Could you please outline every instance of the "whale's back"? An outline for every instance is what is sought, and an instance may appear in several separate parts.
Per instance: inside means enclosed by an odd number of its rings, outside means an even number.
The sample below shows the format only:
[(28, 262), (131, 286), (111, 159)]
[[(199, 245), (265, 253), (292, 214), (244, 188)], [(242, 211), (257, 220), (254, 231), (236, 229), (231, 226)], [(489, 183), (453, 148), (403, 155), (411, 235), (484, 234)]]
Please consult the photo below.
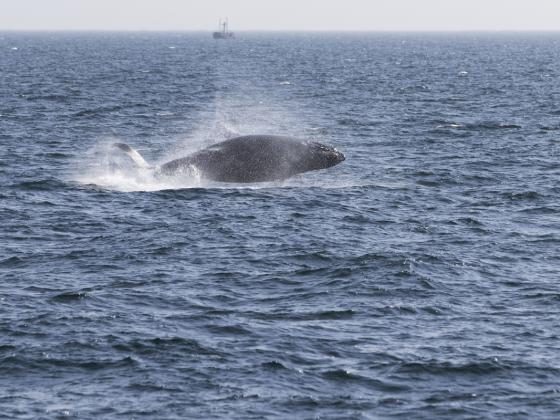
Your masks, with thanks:
[[(234, 138), (214, 145), (183, 158), (173, 160), (162, 165), (156, 169), (162, 174), (172, 176), (191, 175), (196, 172), (206, 179), (222, 182), (235, 182), (239, 183), (258, 182), (281, 180), (302, 172), (327, 168), (336, 165), (345, 159), (343, 154), (331, 147), (315, 142), (311, 142), (283, 136), (259, 135), (253, 135)], [(124, 143), (115, 143), (114, 146), (124, 152), (141, 168), (152, 169), (137, 151)]]
[(161, 166), (162, 173), (171, 174), (176, 174), (191, 165), (197, 168), (204, 178), (222, 182), (257, 182), (281, 180), (305, 171), (332, 166), (318, 161), (319, 158), (315, 149), (317, 144), (289, 137), (262, 135), (252, 135), (230, 139), (194, 153), (189, 156), (169, 162)]

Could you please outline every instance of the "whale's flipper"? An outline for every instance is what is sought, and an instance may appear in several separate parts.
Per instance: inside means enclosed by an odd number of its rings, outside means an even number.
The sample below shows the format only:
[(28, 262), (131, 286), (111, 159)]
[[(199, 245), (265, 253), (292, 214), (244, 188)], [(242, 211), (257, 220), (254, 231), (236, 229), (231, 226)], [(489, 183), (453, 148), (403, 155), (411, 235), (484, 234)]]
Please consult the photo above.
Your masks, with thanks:
[(138, 167), (145, 169), (150, 169), (154, 166), (149, 165), (144, 159), (137, 151), (126, 144), (122, 143), (114, 143), (113, 146), (119, 149), (124, 152), (135, 162)]

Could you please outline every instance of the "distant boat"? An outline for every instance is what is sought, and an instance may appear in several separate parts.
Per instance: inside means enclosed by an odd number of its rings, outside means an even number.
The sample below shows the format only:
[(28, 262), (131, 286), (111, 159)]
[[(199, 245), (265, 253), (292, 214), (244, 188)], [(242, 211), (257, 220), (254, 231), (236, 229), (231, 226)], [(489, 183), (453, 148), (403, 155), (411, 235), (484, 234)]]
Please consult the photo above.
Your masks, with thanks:
[(213, 38), (216, 39), (230, 39), (234, 38), (234, 33), (229, 31), (228, 24), (228, 20), (226, 17), (226, 20), (222, 22), (220, 19), (219, 26), (220, 30), (213, 33)]

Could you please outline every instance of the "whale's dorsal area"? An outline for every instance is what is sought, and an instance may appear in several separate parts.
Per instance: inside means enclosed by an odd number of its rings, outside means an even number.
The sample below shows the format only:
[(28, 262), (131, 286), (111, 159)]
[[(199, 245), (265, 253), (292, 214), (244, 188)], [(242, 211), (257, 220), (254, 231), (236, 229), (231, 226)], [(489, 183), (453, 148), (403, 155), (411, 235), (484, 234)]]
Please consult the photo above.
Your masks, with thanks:
[[(282, 180), (299, 173), (331, 167), (341, 162), (345, 159), (342, 153), (331, 147), (315, 142), (311, 142), (284, 136), (260, 135), (252, 135), (233, 138), (198, 151), (188, 156), (173, 160), (162, 165), (157, 169), (160, 174), (170, 176), (177, 176), (189, 172), (190, 168), (195, 167), (203, 178), (214, 181), (244, 183)], [(150, 167), (135, 150), (124, 144), (119, 143), (114, 145), (130, 156), (139, 167)]]

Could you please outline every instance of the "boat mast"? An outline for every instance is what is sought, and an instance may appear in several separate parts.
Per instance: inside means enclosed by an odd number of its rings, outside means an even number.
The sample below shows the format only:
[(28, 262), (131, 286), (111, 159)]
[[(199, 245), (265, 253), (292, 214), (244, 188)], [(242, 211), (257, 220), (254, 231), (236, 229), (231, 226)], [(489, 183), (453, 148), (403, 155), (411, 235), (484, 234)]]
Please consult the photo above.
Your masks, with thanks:
[(227, 39), (232, 38), (234, 37), (233, 33), (229, 32), (229, 21), (227, 17), (226, 16), (225, 20), (219, 19), (219, 23), (218, 30), (212, 34), (215, 39)]

